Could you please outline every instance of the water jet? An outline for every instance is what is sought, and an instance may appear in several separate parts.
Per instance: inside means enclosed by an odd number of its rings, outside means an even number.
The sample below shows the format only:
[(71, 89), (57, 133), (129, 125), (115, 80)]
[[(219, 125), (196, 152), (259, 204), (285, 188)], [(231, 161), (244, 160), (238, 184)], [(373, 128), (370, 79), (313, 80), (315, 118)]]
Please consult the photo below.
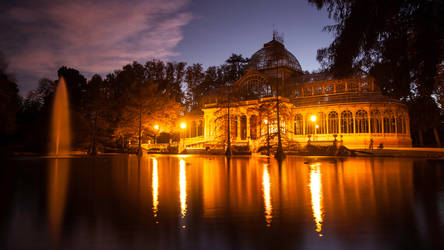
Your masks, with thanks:
[(49, 154), (57, 157), (69, 154), (71, 151), (71, 136), (70, 119), (70, 115), (68, 97), (66, 85), (64, 78), (60, 76), (54, 97), (51, 119), (50, 141), (49, 146)]

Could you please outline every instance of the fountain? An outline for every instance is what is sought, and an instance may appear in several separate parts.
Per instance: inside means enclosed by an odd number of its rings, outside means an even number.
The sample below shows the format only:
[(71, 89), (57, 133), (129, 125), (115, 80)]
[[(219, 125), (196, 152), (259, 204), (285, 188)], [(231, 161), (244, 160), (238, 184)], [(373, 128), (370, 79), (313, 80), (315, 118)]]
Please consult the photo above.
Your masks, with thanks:
[(64, 78), (60, 77), (57, 88), (55, 94), (53, 105), (50, 135), (49, 154), (57, 157), (69, 154), (71, 151), (71, 139), (70, 116), (66, 84)]

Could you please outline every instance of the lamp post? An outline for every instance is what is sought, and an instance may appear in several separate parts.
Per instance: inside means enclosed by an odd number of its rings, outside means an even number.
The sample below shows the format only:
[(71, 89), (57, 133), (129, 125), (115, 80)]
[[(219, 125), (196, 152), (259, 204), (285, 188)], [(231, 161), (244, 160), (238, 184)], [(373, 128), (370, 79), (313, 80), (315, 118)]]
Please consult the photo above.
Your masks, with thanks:
[(313, 123), (314, 127), (313, 134), (313, 142), (315, 138), (314, 137), (316, 129), (318, 125), (315, 124), (317, 119), (316, 115), (312, 115), (310, 118), (310, 119)]
[(154, 131), (155, 129), (154, 138), (154, 144), (157, 144), (157, 139), (156, 139), (158, 131), (159, 131), (159, 125), (155, 124), (157, 125), (154, 125)]
[[(183, 121), (180, 125), (180, 126), (182, 130), (182, 134), (183, 132), (184, 131), (186, 127), (186, 123), (184, 122)], [(183, 138), (183, 148), (185, 148), (185, 138)], [(181, 139), (181, 135), (180, 138), (178, 139)]]
[(267, 155), (270, 156), (270, 141), (269, 128), (269, 124), (267, 119), (265, 119), (264, 122), (267, 126)]

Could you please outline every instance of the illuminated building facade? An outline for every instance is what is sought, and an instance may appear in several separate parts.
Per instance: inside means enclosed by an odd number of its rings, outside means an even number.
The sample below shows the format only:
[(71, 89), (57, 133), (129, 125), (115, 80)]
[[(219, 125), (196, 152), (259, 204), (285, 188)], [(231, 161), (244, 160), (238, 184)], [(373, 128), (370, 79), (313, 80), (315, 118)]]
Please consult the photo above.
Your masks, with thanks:
[(191, 121), (197, 125), (190, 127), (190, 134), (186, 140), (188, 147), (217, 147), (226, 144), (229, 127), (232, 145), (248, 146), (252, 152), (257, 152), (270, 140), (272, 145), (276, 145), (277, 137), (277, 120), (276, 103), (279, 98), (279, 108), (280, 126), (284, 149), (299, 148), (304, 147), (307, 143), (320, 144), (336, 143), (353, 148), (368, 148), (371, 143), (375, 149), (382, 143), (384, 147), (411, 147), (411, 141), (408, 111), (406, 105), (397, 100), (382, 95), (373, 78), (362, 76), (344, 79), (335, 79), (327, 74), (312, 74), (304, 73), (296, 57), (286, 50), (282, 42), (273, 39), (250, 58), (248, 72), (232, 85), (234, 90), (225, 96), (219, 95), (209, 96), (200, 119)]

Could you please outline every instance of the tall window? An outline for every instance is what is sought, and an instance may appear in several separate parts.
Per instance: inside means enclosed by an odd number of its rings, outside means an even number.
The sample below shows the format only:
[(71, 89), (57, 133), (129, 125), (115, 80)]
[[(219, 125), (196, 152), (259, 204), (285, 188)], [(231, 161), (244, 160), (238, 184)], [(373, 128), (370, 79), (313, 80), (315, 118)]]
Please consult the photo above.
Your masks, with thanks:
[(356, 133), (367, 133), (369, 132), (368, 123), (368, 113), (364, 110), (358, 110), (356, 113)]
[(403, 114), (399, 114), (397, 117), (397, 133), (403, 134), (407, 133), (406, 132), (405, 120)]
[(379, 110), (373, 110), (371, 111), (370, 120), (370, 129), (371, 133), (382, 133), (382, 123), (381, 112), (380, 114)]
[(317, 115), (317, 119), (316, 123), (318, 126), (318, 128), (316, 130), (316, 134), (325, 134), (326, 132), (326, 121), (325, 114), (323, 112), (319, 112)]
[(240, 124), (240, 134), (241, 140), (246, 140), (247, 136), (247, 119), (245, 115), (243, 115), (242, 117), (241, 115)]
[(384, 133), (393, 133), (397, 132), (394, 130), (396, 129), (395, 126), (396, 122), (395, 121), (395, 117), (392, 111), (390, 110), (386, 110), (384, 113), (384, 118), (383, 122), (384, 128)]
[(238, 125), (238, 117), (236, 116), (231, 116), (230, 118), (231, 122), (231, 126), (230, 130), (231, 138), (232, 140), (236, 139), (238, 135), (237, 131)]
[(252, 140), (258, 139), (257, 138), (257, 117), (256, 115), (252, 115), (250, 118), (250, 136)]
[(305, 123), (305, 134), (310, 135), (310, 134), (314, 134), (315, 121), (314, 123), (311, 119), (311, 117), (315, 114), (309, 114), (306, 116)]
[(196, 129), (197, 128), (196, 126), (196, 122), (194, 121), (192, 121), (191, 126), (191, 133), (190, 137), (196, 137), (196, 131), (197, 133)]
[(203, 121), (201, 120), (199, 120), (198, 125), (198, 131), (197, 136), (202, 136), (203, 134)]
[(333, 111), (328, 114), (328, 133), (332, 134), (336, 134), (339, 133), (339, 128), (338, 113), (334, 111)]
[(353, 116), (352, 112), (348, 111), (343, 111), (341, 114), (341, 132), (344, 133), (353, 133)]
[(295, 135), (303, 135), (303, 116), (301, 114), (297, 114), (295, 117), (294, 124), (294, 131)]

